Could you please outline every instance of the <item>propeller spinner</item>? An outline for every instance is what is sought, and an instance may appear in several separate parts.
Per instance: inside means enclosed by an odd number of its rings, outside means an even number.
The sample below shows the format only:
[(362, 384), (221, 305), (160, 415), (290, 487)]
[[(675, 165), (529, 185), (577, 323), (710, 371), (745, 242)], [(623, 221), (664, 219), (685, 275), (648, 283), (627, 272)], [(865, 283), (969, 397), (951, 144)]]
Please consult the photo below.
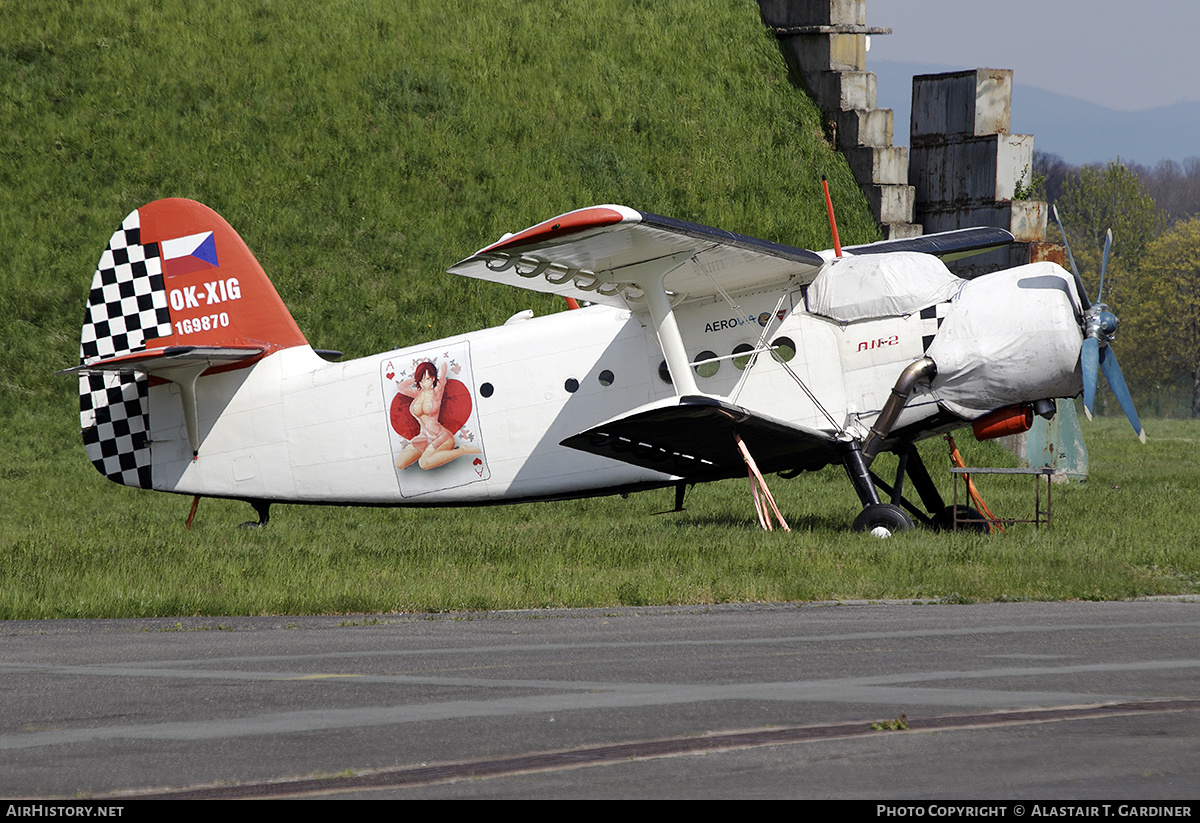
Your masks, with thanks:
[(1100, 370), (1104, 373), (1110, 387), (1142, 443), (1146, 442), (1146, 436), (1115, 354), (1110, 345), (1117, 332), (1118, 319), (1101, 300), (1105, 276), (1112, 240), (1111, 230), (1107, 231), (1100, 272), (1100, 281), (1096, 303), (1091, 302), (1070, 250), (1069, 243), (1056, 207), (1053, 206), (1053, 215), (1062, 235), (1068, 258), (1084, 310), (1082, 321), (1084, 340), (1081, 347), (1080, 360), (1083, 380), (1085, 413), (1091, 420)]

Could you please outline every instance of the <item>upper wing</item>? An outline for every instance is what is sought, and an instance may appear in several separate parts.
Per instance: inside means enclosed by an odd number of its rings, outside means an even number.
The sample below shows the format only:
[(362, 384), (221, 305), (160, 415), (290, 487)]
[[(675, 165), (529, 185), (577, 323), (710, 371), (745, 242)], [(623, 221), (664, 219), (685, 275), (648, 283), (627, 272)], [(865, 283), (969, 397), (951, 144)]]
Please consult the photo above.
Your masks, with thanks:
[(915, 237), (873, 243), (845, 248), (845, 252), (855, 255), (880, 254), (903, 251), (929, 254), (950, 261), (997, 249), (1013, 243), (1015, 238), (1009, 231), (995, 227), (974, 227), (954, 230)]
[(449, 268), (450, 273), (518, 286), (523, 288), (617, 306), (642, 299), (645, 286), (668, 270), (663, 286), (674, 297), (700, 297), (742, 290), (747, 287), (792, 281), (800, 285), (810, 281), (825, 260), (813, 252), (681, 220), (659, 216), (616, 205), (603, 205), (573, 211), (504, 238)]

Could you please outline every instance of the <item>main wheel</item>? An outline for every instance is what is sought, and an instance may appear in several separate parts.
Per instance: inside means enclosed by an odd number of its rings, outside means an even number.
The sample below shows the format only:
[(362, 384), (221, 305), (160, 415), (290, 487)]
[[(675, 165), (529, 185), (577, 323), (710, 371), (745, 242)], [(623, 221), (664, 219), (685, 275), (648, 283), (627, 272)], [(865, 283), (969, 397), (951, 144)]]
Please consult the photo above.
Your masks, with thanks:
[(866, 531), (880, 538), (886, 538), (896, 533), (913, 529), (914, 524), (910, 517), (898, 506), (886, 503), (868, 505), (855, 519), (852, 527), (854, 531), (862, 532)]
[(973, 508), (965, 505), (947, 506), (934, 518), (934, 526), (941, 531), (954, 531), (955, 515), (957, 511), (957, 523), (959, 531), (979, 533), (989, 533), (991, 529), (987, 520), (980, 512)]

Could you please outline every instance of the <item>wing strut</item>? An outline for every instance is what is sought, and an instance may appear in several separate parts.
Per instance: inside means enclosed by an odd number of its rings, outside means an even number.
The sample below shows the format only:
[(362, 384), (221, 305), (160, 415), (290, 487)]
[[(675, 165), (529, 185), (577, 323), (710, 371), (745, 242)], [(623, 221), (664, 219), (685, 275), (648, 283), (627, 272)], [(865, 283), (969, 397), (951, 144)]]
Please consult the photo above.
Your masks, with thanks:
[(665, 278), (690, 260), (693, 254), (690, 250), (662, 258), (632, 265), (621, 269), (621, 277), (637, 284), (644, 292), (647, 305), (677, 396), (701, 394), (693, 375), (681, 336), (665, 286)]

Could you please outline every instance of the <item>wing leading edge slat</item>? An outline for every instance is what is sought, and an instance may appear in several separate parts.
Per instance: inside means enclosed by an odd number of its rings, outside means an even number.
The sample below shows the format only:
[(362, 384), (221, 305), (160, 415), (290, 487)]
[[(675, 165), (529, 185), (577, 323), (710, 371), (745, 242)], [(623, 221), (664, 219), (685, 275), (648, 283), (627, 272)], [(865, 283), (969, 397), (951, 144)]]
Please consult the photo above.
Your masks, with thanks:
[[(642, 301), (645, 287), (664, 287), (673, 294), (696, 298), (792, 281), (799, 286), (810, 281), (825, 260), (813, 252), (710, 227), (613, 205), (576, 210), (502, 239), (449, 268), (450, 273), (616, 306)], [(669, 271), (664, 284), (654, 283), (654, 274)]]

